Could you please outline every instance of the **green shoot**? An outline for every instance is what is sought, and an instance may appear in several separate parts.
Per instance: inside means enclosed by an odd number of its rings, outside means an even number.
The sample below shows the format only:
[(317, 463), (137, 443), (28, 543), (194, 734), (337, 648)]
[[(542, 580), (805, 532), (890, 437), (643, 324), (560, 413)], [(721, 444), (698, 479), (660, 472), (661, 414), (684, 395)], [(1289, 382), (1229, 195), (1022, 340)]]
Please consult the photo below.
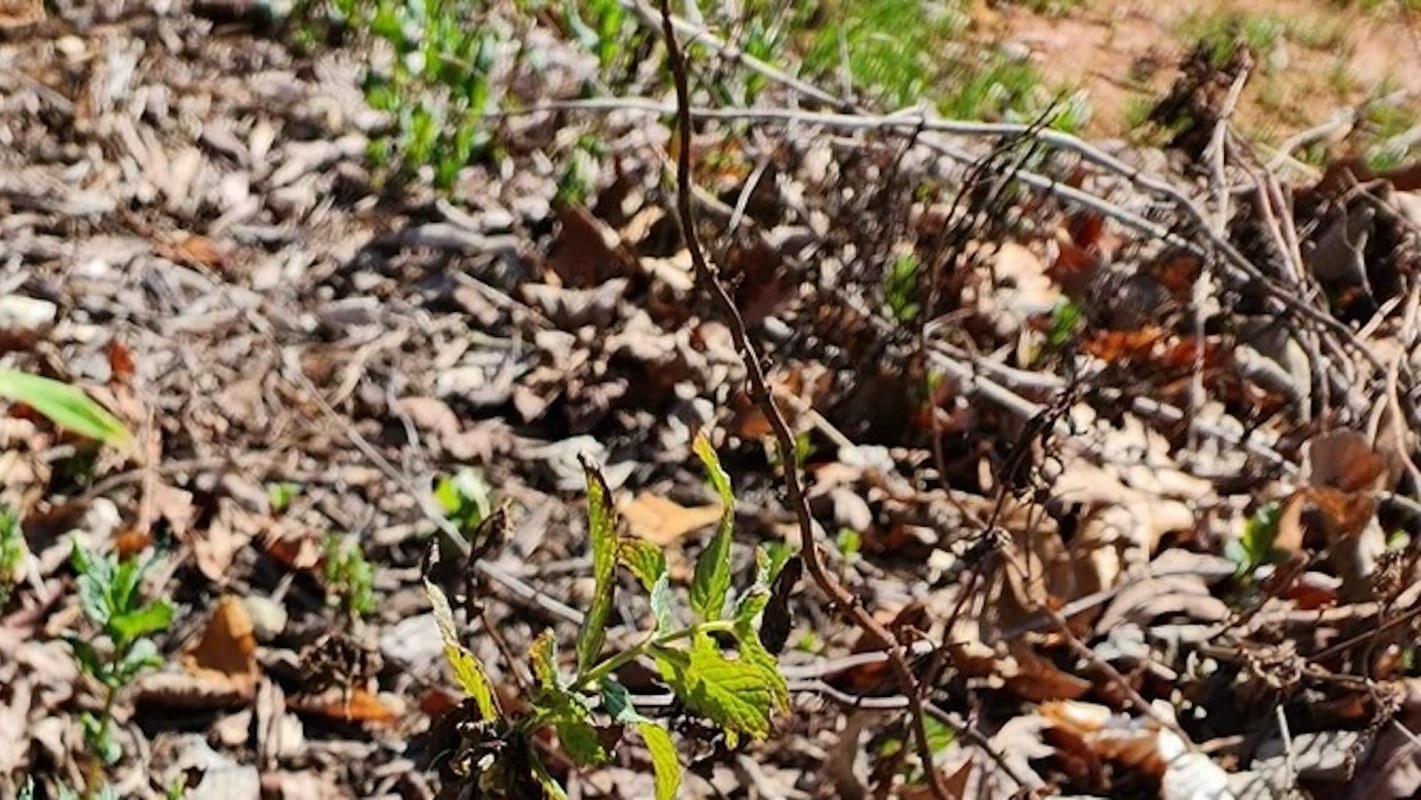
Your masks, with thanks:
[(81, 717), (86, 743), (102, 764), (113, 765), (123, 754), (113, 734), (112, 709), (120, 691), (132, 683), (142, 671), (162, 664), (162, 657), (149, 635), (167, 629), (173, 620), (174, 608), (164, 597), (145, 602), (139, 591), (141, 581), (154, 565), (153, 557), (140, 560), (132, 558), (119, 562), (111, 555), (101, 555), (88, 551), (75, 542), (71, 551), (71, 562), (78, 574), (78, 592), (84, 614), (98, 629), (108, 646), (102, 647), (91, 639), (74, 635), (66, 637), (82, 670), (105, 688), (104, 704), (99, 716), (85, 712)]
[(331, 533), (325, 540), (324, 573), (329, 603), (340, 607), (352, 620), (375, 612), (376, 604), (373, 587), (373, 567), (367, 559), (356, 541)]
[(24, 565), (28, 556), (28, 550), (18, 512), (6, 506), (0, 504), (0, 608), (4, 607), (14, 586), (20, 581)]

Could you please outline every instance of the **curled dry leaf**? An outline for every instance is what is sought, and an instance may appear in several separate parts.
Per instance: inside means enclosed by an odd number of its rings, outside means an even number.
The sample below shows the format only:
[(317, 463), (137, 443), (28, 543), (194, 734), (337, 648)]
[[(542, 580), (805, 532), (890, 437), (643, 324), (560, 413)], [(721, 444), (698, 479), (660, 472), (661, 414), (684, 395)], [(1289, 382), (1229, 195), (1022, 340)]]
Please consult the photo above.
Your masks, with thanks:
[(1198, 575), (1175, 574), (1149, 578), (1128, 586), (1120, 591), (1097, 622), (1097, 630), (1109, 630), (1124, 623), (1133, 623), (1143, 628), (1156, 618), (1168, 614), (1182, 614), (1198, 622), (1220, 622), (1231, 614), (1227, 604), (1211, 595), (1203, 577)]
[(1385, 547), (1385, 535), (1376, 519), (1380, 491), (1394, 481), (1385, 461), (1369, 444), (1362, 434), (1349, 430), (1339, 430), (1317, 435), (1304, 446), (1303, 485), (1286, 498), (1273, 546), (1294, 554), (1308, 547), (1326, 548), (1334, 569), (1343, 582), (1341, 596), (1345, 599), (1362, 600), (1371, 592), (1370, 578)]
[(381, 696), (359, 687), (347, 691), (336, 687), (316, 695), (302, 695), (287, 698), (287, 706), (298, 712), (323, 717), (337, 722), (389, 725), (400, 717), (400, 710)]

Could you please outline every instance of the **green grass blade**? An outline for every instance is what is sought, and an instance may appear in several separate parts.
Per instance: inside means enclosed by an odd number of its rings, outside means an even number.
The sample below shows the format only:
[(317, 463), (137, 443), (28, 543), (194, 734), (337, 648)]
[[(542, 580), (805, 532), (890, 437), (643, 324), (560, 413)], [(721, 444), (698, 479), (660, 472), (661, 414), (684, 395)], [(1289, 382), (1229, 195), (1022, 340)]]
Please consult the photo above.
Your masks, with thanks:
[(0, 396), (29, 406), (59, 426), (78, 434), (120, 448), (129, 446), (133, 436), (126, 426), (111, 413), (79, 388), (59, 381), (14, 370), (0, 369)]

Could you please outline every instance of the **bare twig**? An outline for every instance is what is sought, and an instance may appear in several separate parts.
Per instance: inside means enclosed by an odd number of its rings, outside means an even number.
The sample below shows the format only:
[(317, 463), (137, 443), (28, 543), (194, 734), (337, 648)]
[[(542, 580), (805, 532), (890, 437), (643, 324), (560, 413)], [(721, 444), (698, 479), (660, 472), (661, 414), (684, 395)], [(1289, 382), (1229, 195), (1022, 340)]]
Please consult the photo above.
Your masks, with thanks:
[(767, 418), (775, 434), (789, 502), (795, 513), (801, 539), (801, 554), (807, 571), (817, 586), (865, 632), (889, 646), (890, 665), (907, 700), (922, 765), (935, 799), (948, 800), (952, 797), (936, 768), (924, 721), (923, 692), (895, 636), (877, 620), (827, 571), (818, 548), (812, 516), (801, 486), (795, 458), (795, 438), (772, 393), (759, 355), (737, 306), (704, 254), (697, 231), (692, 203), (691, 145), (692, 133), (689, 82), (668, 0), (661, 0), (661, 24), (677, 95), (677, 128), (680, 140), (677, 155), (677, 218), (698, 279), (710, 295), (730, 328), (737, 349), (746, 366), (752, 395)]

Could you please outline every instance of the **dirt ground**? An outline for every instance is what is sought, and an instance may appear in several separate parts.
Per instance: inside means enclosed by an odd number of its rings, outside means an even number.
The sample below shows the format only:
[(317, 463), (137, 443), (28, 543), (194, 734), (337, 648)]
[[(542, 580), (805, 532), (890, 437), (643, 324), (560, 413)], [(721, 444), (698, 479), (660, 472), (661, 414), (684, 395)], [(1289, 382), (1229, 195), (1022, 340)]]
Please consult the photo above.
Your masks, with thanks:
[(1187, 36), (1190, 18), (1238, 16), (1269, 17), (1284, 21), (1286, 27), (1273, 51), (1264, 54), (1261, 70), (1239, 112), (1242, 127), (1275, 141), (1328, 120), (1338, 109), (1358, 103), (1382, 90), (1407, 92), (1401, 103), (1414, 110), (1421, 106), (1421, 15), (1399, 3), (1384, 3), (1371, 10), (1329, 0), (1218, 0), (1202, 3), (1150, 3), (1088, 0), (1056, 12), (1034, 12), (1028, 4), (999, 4), (973, 17), (990, 39), (1025, 44), (1050, 79), (1089, 90), (1094, 115), (1090, 129), (1095, 135), (1118, 136), (1127, 130), (1126, 113), (1132, 102), (1147, 102), (1159, 96), (1174, 78), (1174, 66), (1193, 43)]

